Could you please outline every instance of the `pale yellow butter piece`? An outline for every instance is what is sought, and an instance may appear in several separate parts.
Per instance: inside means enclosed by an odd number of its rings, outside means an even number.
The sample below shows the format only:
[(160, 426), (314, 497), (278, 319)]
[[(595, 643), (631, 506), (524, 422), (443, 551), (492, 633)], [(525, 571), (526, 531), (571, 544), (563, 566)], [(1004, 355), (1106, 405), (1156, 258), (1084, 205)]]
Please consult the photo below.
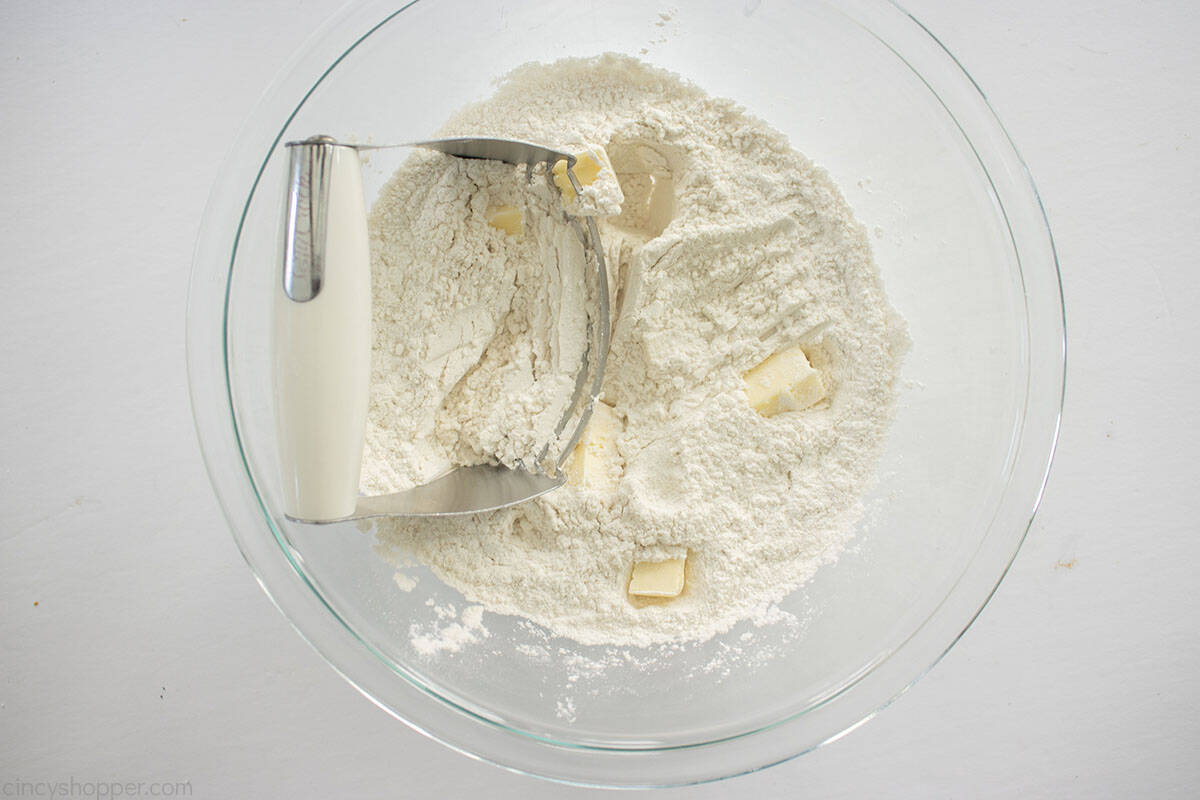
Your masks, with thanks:
[(502, 205), (489, 210), (486, 216), (487, 221), (490, 226), (518, 239), (523, 238), (524, 227), (522, 210), (510, 205)]
[(567, 483), (586, 489), (598, 491), (613, 491), (620, 479), (619, 454), (616, 445), (616, 438), (623, 428), (622, 422), (611, 406), (601, 401), (596, 401), (590, 420), (566, 467)]
[(777, 352), (747, 372), (744, 377), (749, 404), (759, 413), (768, 417), (784, 412), (806, 409), (825, 397), (825, 388), (819, 372), (812, 367), (801, 347), (793, 347)]
[(634, 563), (628, 588), (628, 592), (631, 596), (669, 598), (676, 597), (682, 592), (685, 582), (685, 556), (661, 561), (639, 561)]
[[(599, 158), (589, 151), (578, 155), (576, 162), (572, 170), (581, 186), (588, 186), (594, 183), (604, 167)], [(560, 160), (552, 168), (554, 183), (561, 191), (566, 202), (572, 202), (577, 194), (567, 175), (567, 164), (566, 160)]]

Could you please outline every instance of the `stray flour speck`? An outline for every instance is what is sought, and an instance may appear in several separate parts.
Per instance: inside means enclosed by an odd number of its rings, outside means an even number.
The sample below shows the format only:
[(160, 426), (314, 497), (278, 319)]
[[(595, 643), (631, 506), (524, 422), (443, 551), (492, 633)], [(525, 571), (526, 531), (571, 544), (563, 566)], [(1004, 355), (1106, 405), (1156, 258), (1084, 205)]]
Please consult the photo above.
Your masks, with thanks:
[(489, 632), (482, 623), (483, 607), (475, 604), (464, 609), (460, 615), (456, 615), (454, 606), (435, 606), (434, 611), (440, 622), (424, 626), (417, 624), (412, 625), (409, 632), (411, 642), (417, 653), (423, 656), (430, 656), (445, 652), (458, 652), (464, 647), (489, 636)]

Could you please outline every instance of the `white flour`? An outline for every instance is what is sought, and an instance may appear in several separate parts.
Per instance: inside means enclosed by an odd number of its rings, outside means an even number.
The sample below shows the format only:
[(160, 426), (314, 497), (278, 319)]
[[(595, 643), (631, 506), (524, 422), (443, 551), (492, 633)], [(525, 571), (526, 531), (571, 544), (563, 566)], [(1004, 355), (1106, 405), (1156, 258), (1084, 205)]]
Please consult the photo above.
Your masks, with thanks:
[[(586, 346), (581, 264), (583, 255), (568, 227), (554, 222), (549, 211), (550, 192), (544, 184), (540, 193), (529, 192), (510, 165), (450, 158), (440, 154), (419, 151), (387, 186), (371, 213), (373, 267), (374, 337), (371, 396), (362, 487), (369, 493), (387, 493), (431, 480), (456, 463), (480, 463), (496, 457), (507, 463), (532, 456), (550, 438), (574, 387), (573, 365), (578, 364)], [(531, 235), (519, 241), (486, 224), (488, 209), (503, 205), (526, 206)]]
[(489, 633), (482, 623), (483, 607), (478, 605), (468, 606), (459, 615), (453, 605), (432, 607), (438, 621), (429, 626), (414, 624), (409, 629), (410, 640), (416, 652), (424, 656), (431, 656), (443, 652), (457, 652), (464, 647), (489, 636)]
[[(380, 550), (397, 564), (413, 558), (488, 611), (519, 615), (584, 644), (646, 645), (657, 642), (706, 639), (743, 619), (767, 620), (779, 600), (837, 556), (853, 532), (891, 415), (899, 361), (907, 341), (903, 324), (888, 304), (864, 232), (829, 178), (763, 122), (671, 75), (621, 56), (520, 67), (501, 84), (493, 98), (462, 111), (447, 124), (444, 135), (482, 134), (530, 140), (569, 150), (604, 147), (620, 180), (582, 199), (602, 206), (623, 203), (620, 215), (600, 219), (618, 312), (602, 395), (625, 425), (617, 440), (623, 475), (613, 492), (567, 487), (514, 509), (468, 518), (380, 521)], [(394, 491), (433, 477), (450, 464), (524, 458), (545, 440), (566, 401), (583, 339), (571, 255), (546, 210), (557, 198), (510, 167), (418, 153), (391, 179), (372, 212), (376, 341), (364, 492)], [(828, 389), (828, 400), (806, 410), (764, 418), (748, 406), (741, 375), (773, 352), (801, 342)], [(687, 589), (670, 603), (633, 605), (625, 592), (633, 560), (687, 551)], [(525, 209), (526, 237), (519, 241), (486, 225), (486, 213), (500, 203)], [(455, 647), (483, 630), (474, 615), (453, 638)]]

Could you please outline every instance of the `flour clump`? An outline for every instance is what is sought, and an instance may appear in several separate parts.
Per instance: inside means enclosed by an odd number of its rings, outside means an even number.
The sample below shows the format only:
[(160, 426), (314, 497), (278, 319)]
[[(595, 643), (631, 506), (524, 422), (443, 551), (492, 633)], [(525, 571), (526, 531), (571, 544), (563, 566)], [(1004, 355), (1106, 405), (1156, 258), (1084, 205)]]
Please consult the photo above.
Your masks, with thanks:
[[(764, 122), (672, 74), (623, 56), (606, 56), (523, 66), (505, 78), (491, 98), (462, 110), (447, 123), (441, 135), (487, 135), (533, 141), (589, 157), (595, 175), (577, 196), (506, 165), (415, 152), (384, 187), (371, 213), (375, 340), (363, 490), (372, 494), (397, 491), (431, 479), (455, 464), (526, 461), (547, 441), (570, 396), (586, 337), (577, 265), (552, 210), (596, 214), (609, 269), (614, 320), (599, 419), (588, 431), (594, 446), (578, 474), (591, 476), (512, 509), (472, 517), (379, 520), (379, 548), (389, 560), (418, 560), (473, 602), (492, 612), (519, 615), (584, 644), (649, 645), (657, 642), (706, 639), (764, 611), (836, 558), (852, 534), (890, 422), (907, 333), (887, 301), (866, 235), (830, 178)], [(785, 401), (806, 385), (804, 403), (772, 401), (770, 417), (750, 405), (745, 375), (775, 355), (803, 351), (789, 360), (813, 371), (780, 390)], [(679, 596), (637, 601), (627, 591), (634, 563), (683, 559), (687, 579)]]

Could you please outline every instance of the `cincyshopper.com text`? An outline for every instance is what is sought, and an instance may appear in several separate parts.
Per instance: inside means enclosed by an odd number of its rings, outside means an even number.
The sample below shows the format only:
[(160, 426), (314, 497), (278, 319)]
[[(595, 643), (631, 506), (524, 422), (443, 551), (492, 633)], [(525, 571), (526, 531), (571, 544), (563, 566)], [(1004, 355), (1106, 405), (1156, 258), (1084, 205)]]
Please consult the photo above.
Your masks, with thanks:
[(66, 780), (34, 780), (0, 779), (0, 798), (137, 798), (154, 797), (159, 798), (192, 797), (192, 787), (190, 781), (133, 781), (111, 780), (80, 780), (72, 776)]

